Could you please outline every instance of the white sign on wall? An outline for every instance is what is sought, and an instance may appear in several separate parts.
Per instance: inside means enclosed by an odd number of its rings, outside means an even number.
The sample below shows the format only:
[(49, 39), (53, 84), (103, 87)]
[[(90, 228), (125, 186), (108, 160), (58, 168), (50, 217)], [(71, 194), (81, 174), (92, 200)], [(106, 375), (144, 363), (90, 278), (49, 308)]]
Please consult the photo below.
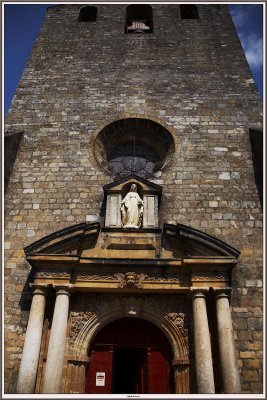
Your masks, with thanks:
[(105, 386), (105, 372), (96, 372), (96, 386)]

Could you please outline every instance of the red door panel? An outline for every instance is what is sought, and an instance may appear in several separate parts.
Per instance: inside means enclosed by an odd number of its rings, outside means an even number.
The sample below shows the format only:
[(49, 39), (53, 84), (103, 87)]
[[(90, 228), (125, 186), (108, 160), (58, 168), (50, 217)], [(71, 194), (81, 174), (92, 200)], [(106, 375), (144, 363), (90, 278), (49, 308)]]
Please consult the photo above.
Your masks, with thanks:
[[(113, 348), (109, 346), (95, 346), (91, 354), (90, 362), (87, 374), (85, 393), (103, 394), (107, 394), (111, 393), (112, 377)], [(105, 386), (96, 386), (96, 378), (97, 372), (105, 373)]]
[(148, 351), (148, 393), (155, 394), (161, 394), (166, 393), (164, 394), (172, 393), (170, 378), (170, 372), (168, 351), (164, 349), (156, 349), (150, 348)]

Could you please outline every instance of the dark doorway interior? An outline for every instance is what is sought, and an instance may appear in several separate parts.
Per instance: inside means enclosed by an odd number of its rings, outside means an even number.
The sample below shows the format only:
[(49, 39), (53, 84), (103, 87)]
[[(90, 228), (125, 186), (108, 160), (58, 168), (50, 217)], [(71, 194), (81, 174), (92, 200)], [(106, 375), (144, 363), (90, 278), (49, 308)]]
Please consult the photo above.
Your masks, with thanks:
[(112, 393), (119, 394), (141, 394), (147, 392), (146, 372), (147, 368), (147, 353), (146, 349), (126, 348), (119, 348), (115, 350), (114, 359), (114, 367), (113, 382), (113, 388)]

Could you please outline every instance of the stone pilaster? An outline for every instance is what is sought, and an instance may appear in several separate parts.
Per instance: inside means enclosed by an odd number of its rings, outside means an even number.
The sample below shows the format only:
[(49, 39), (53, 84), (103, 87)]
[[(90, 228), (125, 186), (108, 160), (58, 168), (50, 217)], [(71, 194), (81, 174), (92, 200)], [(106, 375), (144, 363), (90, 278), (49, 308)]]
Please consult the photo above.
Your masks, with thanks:
[(190, 393), (189, 388), (190, 388), (189, 379), (189, 361), (187, 360), (178, 360), (174, 359), (172, 362), (173, 367), (174, 371), (175, 385), (175, 393), (178, 394), (185, 394)]
[(218, 337), (220, 358), (222, 375), (223, 385), (223, 389), (225, 393), (241, 393), (240, 379), (235, 353), (233, 332), (231, 315), (230, 310), (229, 301), (229, 297), (230, 289), (228, 288), (226, 289), (214, 289), (216, 302), (216, 308), (218, 331)]
[(36, 380), (39, 358), (43, 324), (45, 309), (47, 288), (44, 286), (31, 284), (33, 291), (33, 295), (31, 307), (24, 344), (20, 366), (17, 385), (17, 393), (34, 393), (35, 389)]
[(53, 317), (51, 332), (48, 349), (46, 365), (44, 377), (43, 393), (60, 393), (61, 381), (63, 368), (67, 326), (69, 306), (69, 298), (72, 285), (67, 285), (65, 286), (54, 286), (56, 293), (56, 299)]
[(192, 288), (193, 313), (194, 323), (194, 337), (195, 357), (196, 369), (197, 389), (199, 394), (215, 393), (214, 377), (213, 370), (210, 337), (207, 314), (206, 303), (205, 295), (208, 290), (207, 288)]

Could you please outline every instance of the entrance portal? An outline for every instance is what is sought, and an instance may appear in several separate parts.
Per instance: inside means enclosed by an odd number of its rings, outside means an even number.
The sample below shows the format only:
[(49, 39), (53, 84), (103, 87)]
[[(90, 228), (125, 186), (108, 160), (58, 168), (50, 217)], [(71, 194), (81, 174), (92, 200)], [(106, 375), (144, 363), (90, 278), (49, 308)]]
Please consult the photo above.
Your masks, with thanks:
[(155, 326), (150, 322), (140, 319), (134, 319), (124, 318), (113, 322), (106, 326), (97, 334), (91, 347), (90, 358), (85, 391), (86, 393), (101, 394), (151, 394), (174, 393), (173, 388), (173, 373), (170, 361), (172, 357), (171, 349), (167, 340), (163, 333)]

